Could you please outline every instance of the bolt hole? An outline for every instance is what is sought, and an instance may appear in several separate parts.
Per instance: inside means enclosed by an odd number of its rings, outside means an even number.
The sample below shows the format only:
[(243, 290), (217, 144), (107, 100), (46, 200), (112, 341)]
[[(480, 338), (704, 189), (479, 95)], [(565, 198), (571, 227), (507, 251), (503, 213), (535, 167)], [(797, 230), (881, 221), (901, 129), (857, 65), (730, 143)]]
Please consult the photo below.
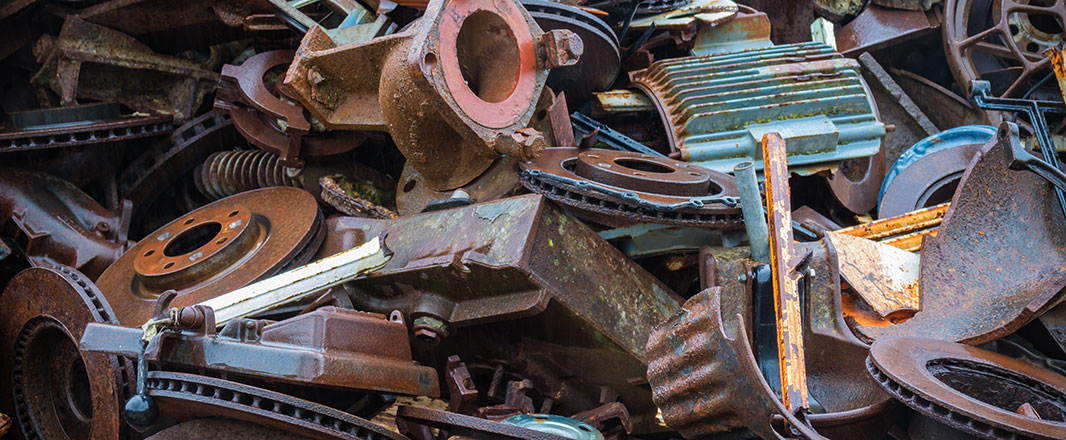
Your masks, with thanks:
[(234, 217), (239, 214), (239, 210), (234, 210), (228, 214), (228, 217)]
[(187, 218), (183, 223), (183, 225), (188, 225), (192, 223), (196, 219), (192, 218)]
[(146, 251), (143, 255), (144, 257), (148, 257), (154, 254), (155, 252), (155, 250), (154, 249)]
[(423, 64), (425, 68), (431, 70), (435, 68), (437, 63), (437, 59), (436, 55), (432, 52), (428, 52), (424, 57)]
[(166, 269), (168, 269), (174, 266), (176, 264), (173, 262), (169, 262), (165, 264), (163, 268)]
[(216, 244), (221, 245), (225, 243), (228, 239), (227, 237), (223, 237), (215, 241)]
[(409, 181), (403, 186), (403, 192), (409, 192), (414, 189), (417, 184), (417, 180), (413, 179)]

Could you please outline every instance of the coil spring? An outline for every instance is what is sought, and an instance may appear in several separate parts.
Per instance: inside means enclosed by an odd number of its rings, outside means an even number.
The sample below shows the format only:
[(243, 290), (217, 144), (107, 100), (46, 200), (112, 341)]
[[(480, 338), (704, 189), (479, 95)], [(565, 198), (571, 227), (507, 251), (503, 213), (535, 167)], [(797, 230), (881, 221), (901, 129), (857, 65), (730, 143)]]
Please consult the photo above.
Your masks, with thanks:
[(280, 162), (281, 158), (275, 154), (260, 150), (233, 150), (213, 153), (208, 157), (195, 175), (196, 188), (206, 197), (215, 200), (249, 190), (268, 187), (301, 187), (301, 182), (295, 178), (288, 175), (285, 168)]

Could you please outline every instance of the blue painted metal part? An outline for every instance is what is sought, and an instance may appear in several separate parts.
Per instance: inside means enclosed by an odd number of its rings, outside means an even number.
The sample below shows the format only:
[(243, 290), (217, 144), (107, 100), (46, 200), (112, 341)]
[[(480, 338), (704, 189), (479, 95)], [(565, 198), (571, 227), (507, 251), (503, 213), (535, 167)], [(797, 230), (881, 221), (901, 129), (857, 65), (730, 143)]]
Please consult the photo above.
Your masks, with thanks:
[(671, 143), (680, 152), (683, 159), (720, 172), (731, 173), (736, 163), (752, 160), (756, 169), (763, 169), (759, 142), (766, 132), (780, 132), (786, 141), (790, 169), (795, 173), (808, 174), (835, 167), (839, 161), (872, 156), (879, 152), (885, 132), (884, 125), (878, 120), (872, 96), (861, 77), (859, 64), (854, 60), (844, 58), (827, 44), (812, 42), (736, 51), (722, 54), (671, 59), (657, 62), (646, 69), (629, 74), (633, 85), (648, 94), (660, 110)]
[(922, 139), (902, 153), (901, 155), (887, 172), (879, 191), (878, 200), (878, 206), (890, 183), (897, 176), (907, 167), (929, 154), (942, 150), (966, 145), (981, 144), (986, 144), (992, 139), (996, 132), (995, 127), (987, 125), (968, 125), (949, 129)]
[(550, 414), (521, 414), (504, 419), (502, 423), (514, 425), (535, 431), (544, 432), (575, 440), (603, 440), (604, 436), (598, 430), (587, 424), (567, 417)]

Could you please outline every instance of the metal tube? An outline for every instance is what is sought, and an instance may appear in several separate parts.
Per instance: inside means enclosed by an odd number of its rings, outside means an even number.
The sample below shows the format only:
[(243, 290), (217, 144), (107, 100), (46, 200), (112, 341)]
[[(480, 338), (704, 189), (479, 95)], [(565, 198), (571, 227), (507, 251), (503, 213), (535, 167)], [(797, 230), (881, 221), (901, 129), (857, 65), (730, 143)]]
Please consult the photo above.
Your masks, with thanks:
[(741, 207), (744, 218), (745, 226), (751, 248), (751, 257), (754, 261), (763, 262), (768, 262), (770, 257), (769, 236), (766, 214), (763, 208), (762, 199), (752, 161), (746, 161), (738, 164), (733, 168), (740, 197)]

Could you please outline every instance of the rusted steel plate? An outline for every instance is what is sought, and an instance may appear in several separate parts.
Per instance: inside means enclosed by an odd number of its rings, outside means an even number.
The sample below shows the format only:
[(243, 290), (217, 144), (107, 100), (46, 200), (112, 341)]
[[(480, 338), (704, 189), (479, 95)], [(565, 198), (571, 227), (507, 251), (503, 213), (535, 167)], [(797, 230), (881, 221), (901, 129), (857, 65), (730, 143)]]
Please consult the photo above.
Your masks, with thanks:
[(918, 336), (974, 344), (979, 344), (1010, 334), (1037, 316), (1066, 284), (1066, 222), (1055, 200), (1051, 184), (1031, 172), (1009, 170), (1011, 144), (1019, 142), (1017, 126), (1005, 122), (999, 129), (994, 140), (982, 148), (963, 177), (937, 235), (925, 239), (922, 251), (920, 286), (923, 298), (922, 310), (909, 320), (895, 325), (879, 327), (857, 326), (857, 331), (868, 341), (888, 336)]
[[(997, 439), (1019, 438), (1049, 440), (1066, 438), (1066, 377), (1035, 366), (1024, 360), (977, 348), (941, 340), (907, 337), (882, 339), (873, 344), (867, 364), (869, 371), (885, 390), (914, 410), (943, 424), (978, 438)], [(1039, 417), (1030, 417), (1026, 411), (1036, 411)]]
[(882, 317), (912, 315), (920, 309), (921, 300), (918, 283), (920, 256), (887, 244), (830, 231), (826, 233), (826, 237), (833, 242), (839, 260), (841, 274), (853, 289)]
[(278, 272), (307, 262), (317, 249), (321, 239), (321, 215), (314, 197), (302, 189), (278, 187), (249, 191), (218, 201), (186, 214), (152, 233), (124, 254), (100, 276), (98, 286), (115, 309), (118, 320), (125, 325), (141, 325), (150, 317), (154, 300), (165, 290), (172, 289), (179, 291), (174, 307), (195, 304)]
[(949, 203), (944, 203), (933, 207), (920, 209), (903, 214), (837, 230), (838, 233), (874, 240), (895, 246), (910, 252), (921, 250), (922, 238), (927, 235), (935, 236), (942, 221), (948, 209)]
[(908, 11), (892, 9), (874, 5), (868, 5), (857, 17), (836, 32), (837, 49), (847, 57), (855, 57), (864, 52), (874, 51), (911, 40), (933, 32), (939, 26), (939, 22), (933, 14), (920, 11)]
[(798, 283), (805, 275), (797, 273), (798, 255), (792, 251), (793, 241), (790, 196), (788, 181), (789, 176), (785, 143), (781, 136), (771, 132), (762, 139), (762, 156), (764, 160), (766, 199), (770, 237), (770, 261), (773, 279), (774, 305), (777, 320), (777, 336), (783, 403), (791, 411), (808, 408), (806, 374), (806, 364), (804, 357), (802, 306)]

